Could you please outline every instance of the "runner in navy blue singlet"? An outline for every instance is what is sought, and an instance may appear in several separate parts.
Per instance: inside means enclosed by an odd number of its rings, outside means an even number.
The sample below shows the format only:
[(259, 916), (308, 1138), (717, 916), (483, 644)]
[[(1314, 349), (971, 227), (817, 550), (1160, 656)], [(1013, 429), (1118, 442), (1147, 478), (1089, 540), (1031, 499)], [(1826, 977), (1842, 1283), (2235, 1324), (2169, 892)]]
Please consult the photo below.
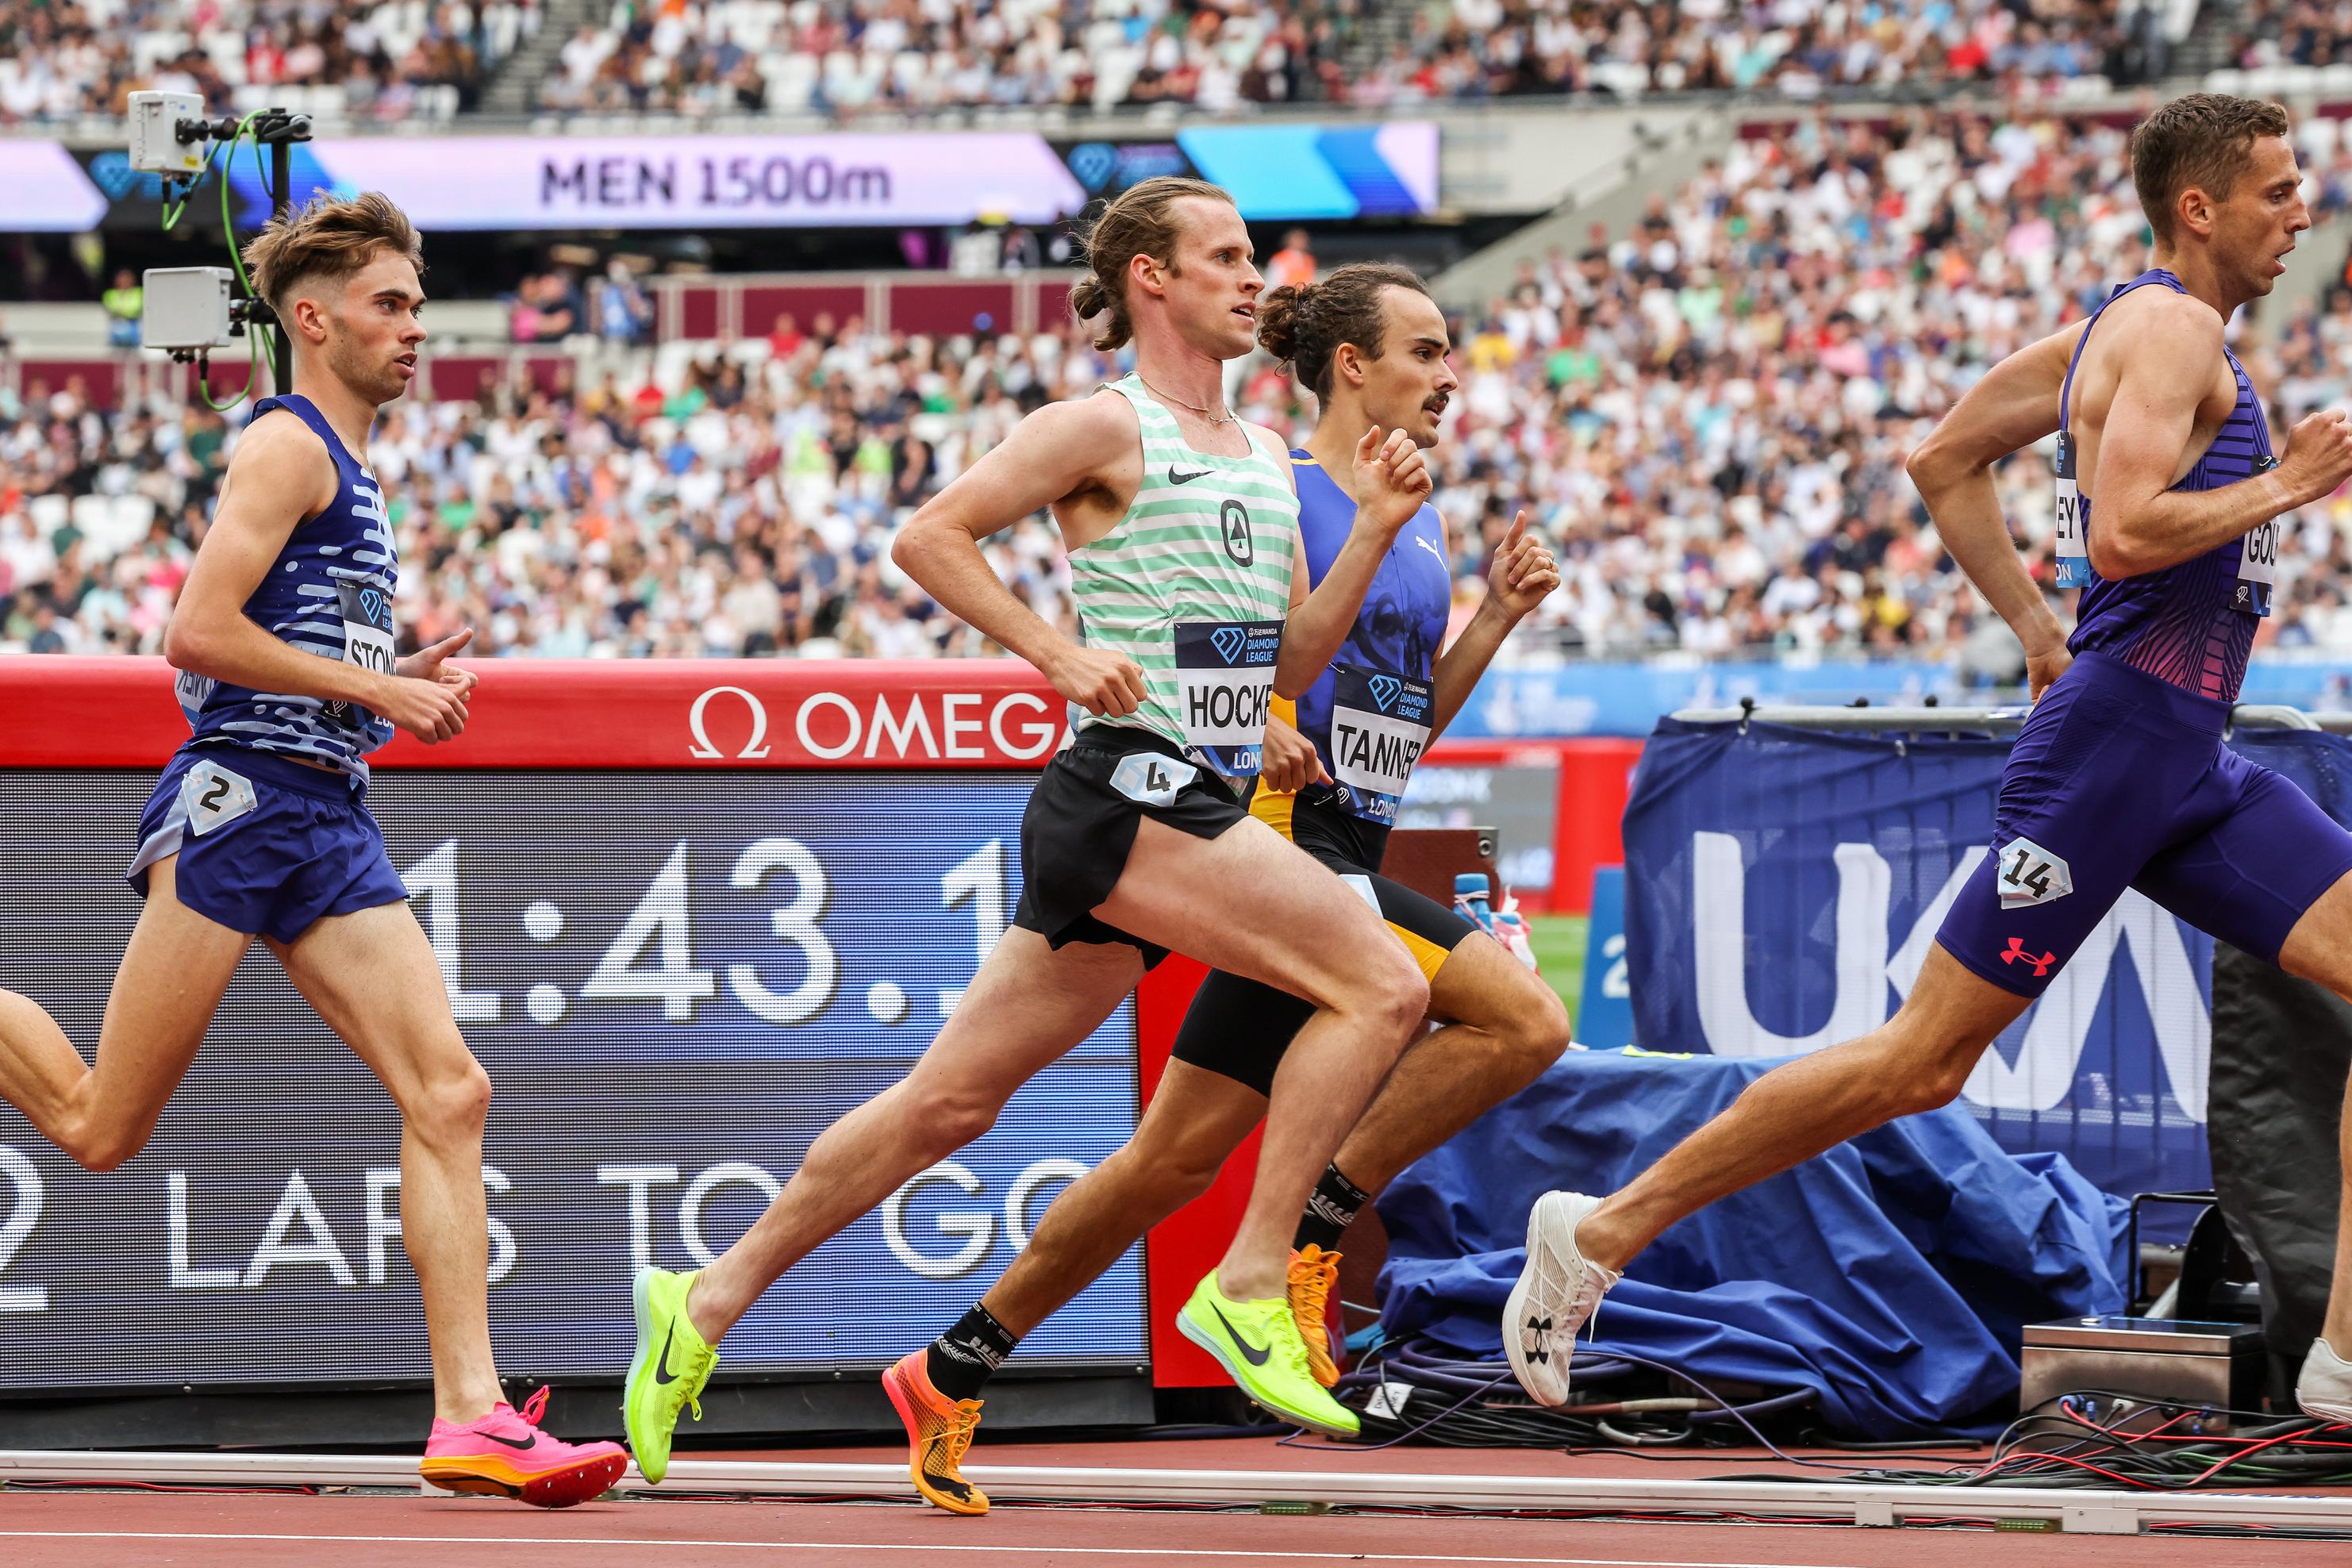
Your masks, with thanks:
[[(1947, 548), (2024, 646), (2035, 705), (2004, 767), (1990, 845), (1958, 847), (1967, 876), (1899, 1012), (1881, 1028), (1765, 1074), (1732, 1106), (1612, 1197), (1548, 1193), (1530, 1215), (1528, 1266), (1507, 1307), (1505, 1340), (1523, 1384), (1544, 1404), (1566, 1400), (1568, 1348), (1618, 1272), (1674, 1220), (1875, 1125), (1954, 1099), (1993, 1039), (2042, 994), (2128, 888), (2232, 944), (2352, 997), (2352, 837), (2291, 784), (2229, 750), (2222, 739), (2260, 620), (2270, 609), (2282, 516), (2352, 479), (2352, 428), (2340, 410), (2307, 416), (2277, 460), (2260, 399), (2226, 342), (2225, 324), (2242, 304), (2269, 293), (2308, 217), (2284, 110), (2252, 100), (2194, 93), (2157, 110), (2133, 132), (2132, 174), (2156, 239), (2151, 267), (2113, 291), (2090, 319), (2009, 356), (1969, 392), (1908, 465)], [(2053, 434), (2059, 585), (2082, 590), (2070, 639), (2018, 557), (1991, 475), (1994, 463)], [(2341, 1245), (2327, 1330), (2305, 1363), (2297, 1394), (2310, 1414), (2352, 1421), (2352, 1262)]]
[[(457, 1030), (437, 959), (415, 918), (366, 801), (368, 757), (402, 729), (430, 743), (461, 732), (475, 677), (445, 663), (471, 636), (462, 631), (404, 658), (395, 652), (396, 547), (382, 491), (361, 455), (378, 409), (407, 390), (422, 339), (419, 240), (405, 216), (373, 194), (345, 200), (325, 196), (268, 225), (246, 253), (255, 288), (291, 341), (295, 391), (259, 401), (233, 450), (220, 496), (163, 644), (193, 733), (165, 769), (142, 816), (128, 878), (145, 900), (104, 1013), (94, 1064), (88, 1067), (54, 1019), (28, 998), (0, 991), (0, 1094), (84, 1167), (110, 1172), (144, 1145), (189, 1066), (246, 952), (262, 938), (302, 994), (378, 1077), (401, 1110), (400, 1230), (421, 1287), (436, 1405), (420, 1471), (431, 1486), (560, 1508), (602, 1494), (626, 1467), (627, 1454), (611, 1442), (574, 1447), (537, 1426), (538, 1403), (517, 1412), (502, 1395), (488, 1336), (482, 1141), (490, 1085)], [(238, 1317), (206, 1331), (247, 1335), (265, 1361), (276, 1347)]]

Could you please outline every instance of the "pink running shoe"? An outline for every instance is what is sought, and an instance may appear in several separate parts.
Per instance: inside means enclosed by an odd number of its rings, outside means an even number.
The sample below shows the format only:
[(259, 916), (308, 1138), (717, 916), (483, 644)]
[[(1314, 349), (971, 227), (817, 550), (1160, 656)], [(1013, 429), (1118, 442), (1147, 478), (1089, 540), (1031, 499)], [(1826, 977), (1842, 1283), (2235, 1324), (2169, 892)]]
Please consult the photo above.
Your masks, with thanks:
[(550, 1391), (542, 1386), (519, 1412), (503, 1401), (476, 1422), (458, 1426), (436, 1418), (420, 1469), (425, 1480), (444, 1490), (509, 1497), (542, 1509), (570, 1507), (599, 1497), (619, 1479), (627, 1466), (627, 1452), (613, 1441), (574, 1446), (560, 1440), (538, 1427)]

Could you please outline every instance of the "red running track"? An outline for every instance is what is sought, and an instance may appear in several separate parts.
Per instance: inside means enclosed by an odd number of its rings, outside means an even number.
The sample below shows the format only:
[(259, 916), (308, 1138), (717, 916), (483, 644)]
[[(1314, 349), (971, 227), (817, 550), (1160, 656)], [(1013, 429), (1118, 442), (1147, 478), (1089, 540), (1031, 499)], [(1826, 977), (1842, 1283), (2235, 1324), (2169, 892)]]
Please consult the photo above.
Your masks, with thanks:
[[(628, 1500), (550, 1513), (490, 1500), (362, 1495), (0, 1490), (0, 1565), (304, 1565), (308, 1568), (526, 1563), (560, 1568), (686, 1568), (777, 1562), (851, 1568), (921, 1561), (929, 1568), (1305, 1568), (1348, 1562), (1405, 1568), (1981, 1568), (1987, 1552), (2001, 1553), (2004, 1568), (2204, 1568), (2245, 1563), (2326, 1564), (2352, 1557), (2347, 1543), (2046, 1534), (1993, 1536), (1993, 1531), (1459, 1517), (1338, 1515), (1303, 1517), (1098, 1508), (1002, 1507), (984, 1520), (955, 1519), (915, 1504)], [(1622, 1454), (1568, 1457), (1545, 1451), (1412, 1448), (1338, 1454), (1265, 1440), (988, 1443), (983, 1434), (972, 1464), (1253, 1469), (1347, 1469), (1624, 1478), (1667, 1473), (1691, 1479), (1790, 1468), (1759, 1454), (1727, 1449), (1662, 1462)], [(698, 1450), (698, 1457), (899, 1463), (902, 1448), (862, 1447), (731, 1453)]]
[(981, 1520), (960, 1520), (916, 1506), (749, 1502), (609, 1501), (550, 1514), (488, 1500), (204, 1494), (11, 1493), (0, 1494), (0, 1560), (15, 1567), (302, 1564), (352, 1568), (528, 1563), (561, 1568), (683, 1568), (789, 1562), (798, 1568), (867, 1568), (921, 1560), (936, 1568), (1294, 1568), (1352, 1563), (1392, 1568), (1489, 1565), (1545, 1568), (1979, 1568), (1988, 1550), (2002, 1553), (2009, 1568), (2207, 1568), (2225, 1563), (2341, 1563), (2346, 1544), (2049, 1535), (1989, 1538), (1990, 1531), (1349, 1516), (1309, 1518), (1007, 1508)]

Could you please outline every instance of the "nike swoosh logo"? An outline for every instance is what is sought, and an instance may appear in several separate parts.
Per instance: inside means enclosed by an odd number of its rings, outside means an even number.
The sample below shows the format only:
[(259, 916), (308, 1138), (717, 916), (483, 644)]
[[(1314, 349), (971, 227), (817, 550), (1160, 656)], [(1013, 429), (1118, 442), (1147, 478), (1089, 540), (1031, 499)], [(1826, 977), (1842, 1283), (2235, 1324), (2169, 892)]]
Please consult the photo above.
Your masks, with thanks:
[(1253, 1366), (1263, 1366), (1270, 1359), (1270, 1347), (1254, 1347), (1225, 1317), (1219, 1309), (1213, 1304), (1213, 1313), (1223, 1326), (1244, 1359)]
[(1202, 469), (1188, 473), (1181, 472), (1171, 464), (1168, 471), (1168, 482), (1176, 485), (1183, 485), (1208, 475), (1214, 470)]
[(667, 1332), (664, 1345), (654, 1368), (654, 1377), (657, 1385), (665, 1385), (677, 1380), (677, 1375), (670, 1371), (667, 1364), (668, 1352), (674, 1340), (675, 1329), (674, 1318)]
[(535, 1447), (537, 1440), (536, 1436), (521, 1441), (507, 1438), (489, 1432), (481, 1432), (477, 1435), (486, 1439), (511, 1448), (522, 1451), (528, 1451)]

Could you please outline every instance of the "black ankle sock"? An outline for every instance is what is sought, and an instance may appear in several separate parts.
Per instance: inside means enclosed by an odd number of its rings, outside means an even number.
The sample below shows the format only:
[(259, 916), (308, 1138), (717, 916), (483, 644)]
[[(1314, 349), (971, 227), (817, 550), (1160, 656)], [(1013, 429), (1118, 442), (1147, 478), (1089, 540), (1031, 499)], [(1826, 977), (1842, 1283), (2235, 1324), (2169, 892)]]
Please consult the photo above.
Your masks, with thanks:
[(948, 1398), (958, 1400), (977, 1398), (988, 1380), (1017, 1345), (1019, 1337), (1004, 1328), (982, 1306), (976, 1303), (945, 1333), (928, 1347), (926, 1371), (932, 1384)]
[(1302, 1249), (1311, 1244), (1328, 1251), (1335, 1249), (1343, 1234), (1370, 1197), (1356, 1186), (1333, 1164), (1328, 1166), (1311, 1196), (1294, 1238), (1294, 1249)]

